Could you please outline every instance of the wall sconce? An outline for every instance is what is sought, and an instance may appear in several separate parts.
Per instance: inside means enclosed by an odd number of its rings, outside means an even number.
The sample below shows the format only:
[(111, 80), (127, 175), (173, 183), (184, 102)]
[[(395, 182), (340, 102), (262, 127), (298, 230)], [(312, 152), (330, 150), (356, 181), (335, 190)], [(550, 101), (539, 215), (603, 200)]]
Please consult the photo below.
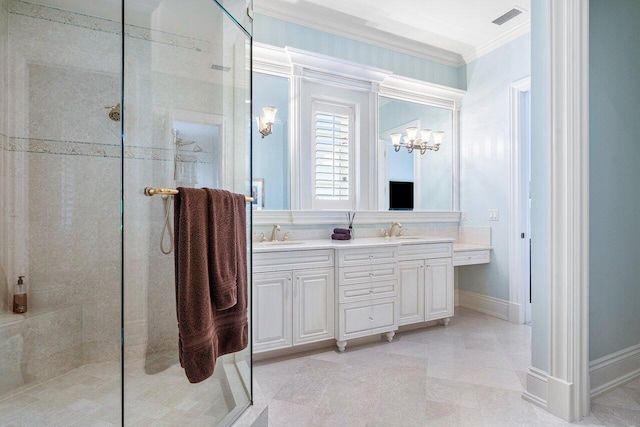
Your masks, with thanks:
[[(418, 127), (410, 127), (405, 130), (407, 134), (402, 142), (402, 133), (394, 133), (390, 135), (395, 152), (399, 152), (401, 147), (405, 147), (409, 153), (412, 153), (414, 149), (419, 149), (421, 154), (425, 154), (426, 150), (438, 151), (442, 142), (445, 133), (441, 131), (432, 131), (429, 129), (420, 130), (420, 137), (417, 137), (418, 133)], [(433, 144), (428, 146), (428, 144), (431, 137), (433, 137)]]
[(271, 134), (272, 132), (272, 126), (275, 121), (275, 116), (278, 108), (271, 106), (266, 106), (262, 108), (263, 114), (260, 116), (256, 117), (258, 124), (259, 131), (263, 138)]

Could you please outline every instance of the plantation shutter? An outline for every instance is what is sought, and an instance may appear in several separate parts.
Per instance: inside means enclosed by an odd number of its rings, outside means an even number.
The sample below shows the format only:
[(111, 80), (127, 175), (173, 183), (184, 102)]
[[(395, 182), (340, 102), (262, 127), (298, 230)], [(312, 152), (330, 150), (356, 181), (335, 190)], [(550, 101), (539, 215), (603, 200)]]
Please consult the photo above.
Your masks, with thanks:
[(315, 198), (314, 203), (319, 208), (351, 208), (353, 199), (352, 164), (353, 128), (351, 108), (343, 106), (315, 102), (313, 110), (314, 136), (313, 146), (314, 160), (314, 169), (313, 173)]

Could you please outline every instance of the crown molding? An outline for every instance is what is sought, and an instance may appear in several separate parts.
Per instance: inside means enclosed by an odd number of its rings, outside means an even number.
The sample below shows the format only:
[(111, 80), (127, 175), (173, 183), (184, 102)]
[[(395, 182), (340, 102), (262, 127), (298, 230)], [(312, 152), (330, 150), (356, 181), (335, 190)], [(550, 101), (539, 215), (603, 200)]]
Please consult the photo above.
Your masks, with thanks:
[[(363, 64), (334, 57), (304, 50), (287, 47), (284, 49), (289, 56), (291, 64), (295, 73), (301, 73), (303, 77), (314, 78), (317, 74), (324, 75), (338, 76), (352, 80), (358, 80), (370, 83), (380, 83), (393, 73), (393, 72), (370, 66), (363, 66)], [(321, 80), (325, 79), (320, 77)]]
[(287, 77), (291, 76), (291, 64), (289, 56), (284, 48), (282, 48), (257, 42), (253, 42), (252, 51), (252, 63), (253, 71), (261, 73)]
[(447, 50), (409, 39), (362, 25), (355, 25), (345, 26), (327, 16), (307, 16), (298, 12), (294, 14), (289, 12), (290, 8), (278, 7), (267, 0), (254, 4), (254, 12), (267, 16), (310, 28), (380, 47), (449, 66), (458, 67), (465, 64), (462, 55)]
[(458, 110), (465, 95), (466, 91), (402, 76), (389, 75), (380, 86), (379, 95), (383, 96), (436, 106), (447, 109)]
[(486, 42), (479, 46), (468, 51), (462, 55), (464, 62), (467, 64), (474, 61), (490, 52), (531, 31), (531, 27), (530, 20), (527, 21), (515, 26), (507, 32), (504, 33)]

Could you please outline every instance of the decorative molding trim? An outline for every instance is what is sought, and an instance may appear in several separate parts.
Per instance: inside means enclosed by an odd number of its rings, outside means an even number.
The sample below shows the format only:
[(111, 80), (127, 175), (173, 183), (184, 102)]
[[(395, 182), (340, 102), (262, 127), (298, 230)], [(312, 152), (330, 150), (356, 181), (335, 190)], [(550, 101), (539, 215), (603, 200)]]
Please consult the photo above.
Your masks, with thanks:
[(382, 83), (380, 87), (380, 96), (395, 98), (412, 102), (420, 103), (453, 110), (459, 110), (461, 102), (466, 94), (466, 90), (457, 89), (405, 77), (394, 75), (389, 75)]
[[(114, 34), (122, 34), (122, 26), (120, 21), (102, 18), (42, 5), (29, 3), (19, 0), (9, 0), (6, 5), (7, 9), (11, 14), (46, 20), (57, 23)], [(217, 47), (209, 41), (151, 29), (127, 24), (125, 28), (125, 35), (129, 37), (201, 52), (214, 52)]]
[(515, 26), (509, 31), (498, 36), (479, 46), (468, 51), (462, 55), (464, 62), (468, 64), (506, 44), (531, 31), (531, 24), (529, 19), (527, 21)]
[(529, 184), (526, 179), (522, 179), (528, 172), (526, 137), (523, 132), (521, 125), (526, 118), (521, 108), (523, 95), (531, 90), (531, 78), (528, 76), (513, 83), (509, 86), (510, 134), (510, 180), (509, 249), (509, 294), (510, 308), (509, 321), (513, 323), (524, 324), (525, 316), (526, 295), (523, 291), (525, 281), (529, 278), (527, 265), (529, 261), (529, 235), (523, 240), (520, 235), (521, 231), (527, 232), (527, 221), (528, 199), (527, 195)]
[(285, 48), (254, 42), (252, 54), (253, 62), (253, 70), (256, 72), (287, 77), (294, 75), (310, 80), (331, 81), (335, 80), (334, 83), (362, 89), (370, 90), (373, 84), (380, 84), (378, 92), (382, 96), (459, 111), (466, 91), (406, 77), (395, 75), (390, 71), (377, 68), (355, 62), (316, 53), (288, 47)]
[[(81, 141), (70, 141), (32, 138), (8, 137), (0, 133), (0, 150), (11, 152), (88, 157), (119, 158), (123, 156), (121, 144)], [(162, 161), (174, 161), (174, 154), (172, 148), (167, 148), (136, 146), (130, 146), (124, 149), (124, 157), (128, 159)], [(210, 164), (211, 160), (207, 158), (211, 153), (207, 151), (198, 152), (182, 153), (178, 156), (178, 161), (184, 163), (197, 163)]]
[(615, 388), (640, 377), (640, 344), (638, 344), (621, 350), (595, 360), (590, 363), (590, 372), (591, 390), (590, 392), (591, 398), (595, 398)]
[(304, 70), (312, 70), (334, 76), (340, 76), (350, 80), (360, 80), (369, 83), (380, 83), (393, 73), (390, 71), (370, 66), (363, 66), (363, 64), (313, 52), (289, 47), (286, 47), (285, 50), (289, 57), (293, 68), (300, 66)]
[(260, 73), (273, 75), (290, 78), (292, 68), (289, 57), (285, 49), (274, 46), (256, 42), (253, 42), (252, 47), (252, 71)]
[(299, 6), (295, 14), (290, 12), (291, 7), (283, 7), (275, 2), (266, 0), (254, 2), (254, 12), (299, 25), (380, 47), (453, 67), (458, 67), (464, 64), (462, 55), (446, 50), (385, 32), (363, 25), (355, 25), (351, 22), (348, 26), (343, 21), (324, 16), (302, 16)]
[(550, 324), (548, 395), (548, 411), (569, 422), (588, 416), (590, 407), (589, 364), (589, 0), (567, 0), (560, 2), (547, 0), (549, 19), (551, 103), (550, 107), (551, 129), (549, 196), (550, 219), (548, 260), (549, 264), (549, 290)]
[(526, 389), (522, 395), (523, 399), (528, 401), (544, 409), (547, 409), (547, 373), (535, 367), (530, 367), (527, 374), (526, 385)]
[[(304, 211), (270, 211), (260, 210), (258, 211), (253, 211), (253, 224), (271, 226), (275, 224), (294, 226), (299, 225), (336, 225), (343, 224), (345, 220), (344, 211), (327, 211), (323, 210), (315, 211), (308, 210)], [(357, 225), (371, 225), (391, 222), (392, 221), (400, 221), (404, 224), (431, 223), (459, 223), (460, 212), (415, 212), (393, 211), (357, 211)]]
[(458, 290), (459, 306), (467, 308), (505, 320), (509, 320), (509, 302), (504, 300), (464, 290)]

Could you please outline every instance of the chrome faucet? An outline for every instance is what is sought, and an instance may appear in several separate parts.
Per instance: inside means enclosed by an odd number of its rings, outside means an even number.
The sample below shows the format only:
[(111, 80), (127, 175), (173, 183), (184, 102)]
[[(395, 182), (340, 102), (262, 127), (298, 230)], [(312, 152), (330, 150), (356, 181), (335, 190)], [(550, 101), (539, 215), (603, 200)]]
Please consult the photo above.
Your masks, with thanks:
[(275, 224), (273, 227), (271, 235), (271, 241), (277, 241), (277, 232), (281, 230), (281, 229), (280, 225)]
[[(397, 237), (402, 235), (402, 225), (398, 222), (393, 221), (391, 227), (389, 231), (389, 236), (392, 237), (396, 236)], [(397, 235), (394, 235), (394, 230), (397, 226), (399, 231)]]

